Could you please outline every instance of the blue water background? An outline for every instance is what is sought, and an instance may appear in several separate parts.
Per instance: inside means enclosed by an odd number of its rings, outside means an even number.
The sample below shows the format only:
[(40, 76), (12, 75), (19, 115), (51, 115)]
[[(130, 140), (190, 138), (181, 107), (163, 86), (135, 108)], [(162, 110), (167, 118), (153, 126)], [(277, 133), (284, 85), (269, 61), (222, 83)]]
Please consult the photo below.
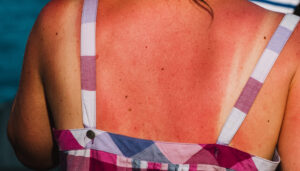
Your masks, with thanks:
[(0, 70), (0, 170), (28, 170), (19, 163), (6, 137), (6, 129), (8, 117), (12, 101), (16, 93), (18, 86), (26, 43), (32, 27), (41, 9), (49, 0), (0, 0)]
[(12, 99), (16, 92), (18, 86), (19, 80), (25, 48), (26, 42), (29, 35), (31, 29), (41, 9), (49, 0), (1, 0), (0, 3), (0, 43), (0, 102), (4, 102)]

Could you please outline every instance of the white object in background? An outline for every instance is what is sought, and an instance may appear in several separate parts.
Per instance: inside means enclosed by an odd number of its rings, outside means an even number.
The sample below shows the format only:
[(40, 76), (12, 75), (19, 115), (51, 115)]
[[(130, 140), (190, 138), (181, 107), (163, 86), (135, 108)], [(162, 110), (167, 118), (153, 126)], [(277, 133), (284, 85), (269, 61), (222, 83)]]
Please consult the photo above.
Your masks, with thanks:
[(293, 13), (296, 7), (300, 2), (300, 0), (249, 0), (252, 2), (262, 7), (272, 11), (283, 13)]

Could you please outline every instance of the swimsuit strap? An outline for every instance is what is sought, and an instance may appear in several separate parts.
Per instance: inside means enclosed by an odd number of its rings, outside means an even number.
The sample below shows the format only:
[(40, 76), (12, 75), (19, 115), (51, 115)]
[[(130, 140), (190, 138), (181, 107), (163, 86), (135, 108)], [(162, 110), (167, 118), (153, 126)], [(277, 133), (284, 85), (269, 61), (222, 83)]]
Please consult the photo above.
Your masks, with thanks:
[(218, 138), (217, 144), (229, 145), (236, 133), (239, 129), (248, 113), (265, 80), (279, 55), (296, 26), (299, 21), (299, 17), (291, 14), (285, 15), (277, 29), (271, 39), (266, 48), (263, 52), (251, 75), (238, 99), (224, 125)]
[(98, 0), (84, 0), (83, 11), (82, 9), (81, 30), (81, 41), (80, 58), (81, 80), (81, 93), (82, 105), (83, 123), (86, 128), (96, 128), (96, 21), (98, 4)]
[[(264, 51), (253, 72), (242, 92), (226, 122), (218, 138), (218, 144), (229, 144), (244, 120), (254, 101), (264, 81), (289, 37), (297, 24), (300, 18), (294, 15), (288, 14), (283, 19), (272, 38), (267, 47)], [(82, 107), (83, 123), (86, 128), (96, 128), (96, 21), (98, 5), (98, 0), (84, 0), (81, 23), (81, 42), (80, 57), (81, 79), (81, 91)]]

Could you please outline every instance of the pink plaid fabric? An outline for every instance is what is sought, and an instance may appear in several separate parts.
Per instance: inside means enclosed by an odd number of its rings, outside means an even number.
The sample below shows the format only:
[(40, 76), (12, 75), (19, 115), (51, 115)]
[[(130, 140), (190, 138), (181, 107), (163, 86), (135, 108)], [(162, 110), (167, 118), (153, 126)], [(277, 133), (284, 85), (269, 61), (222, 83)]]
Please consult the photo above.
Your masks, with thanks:
[[(54, 130), (54, 136), (60, 148), (61, 154), (62, 170), (105, 170), (109, 171), (122, 170), (164, 170), (175, 171), (180, 170), (184, 171), (203, 170), (260, 170), (261, 163), (266, 165), (267, 170), (271, 170), (277, 166), (279, 159), (277, 153), (274, 161), (270, 161), (252, 155), (225, 145), (213, 144), (197, 144), (155, 141), (135, 138), (111, 133), (95, 129), (85, 128), (86, 129), (68, 130)], [(95, 136), (90, 138), (91, 131)]]

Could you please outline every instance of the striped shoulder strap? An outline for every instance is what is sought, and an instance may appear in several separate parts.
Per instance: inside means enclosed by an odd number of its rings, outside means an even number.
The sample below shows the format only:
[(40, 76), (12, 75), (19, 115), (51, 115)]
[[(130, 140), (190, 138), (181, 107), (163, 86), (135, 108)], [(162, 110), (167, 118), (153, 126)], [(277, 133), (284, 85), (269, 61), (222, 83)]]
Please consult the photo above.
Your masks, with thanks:
[(84, 0), (82, 12), (81, 27), (81, 36), (80, 55), (81, 55), (80, 59), (81, 81), (81, 91), (82, 107), (83, 123), (86, 128), (96, 128), (96, 21), (98, 4), (98, 0)]
[(299, 21), (299, 17), (291, 14), (284, 15), (284, 17), (279, 26), (272, 37), (266, 48), (263, 52), (260, 58), (244, 88), (225, 123), (218, 138), (217, 144), (221, 144), (228, 145), (231, 141), (240, 127), (248, 113), (265, 80), (279, 55), (286, 43)]

